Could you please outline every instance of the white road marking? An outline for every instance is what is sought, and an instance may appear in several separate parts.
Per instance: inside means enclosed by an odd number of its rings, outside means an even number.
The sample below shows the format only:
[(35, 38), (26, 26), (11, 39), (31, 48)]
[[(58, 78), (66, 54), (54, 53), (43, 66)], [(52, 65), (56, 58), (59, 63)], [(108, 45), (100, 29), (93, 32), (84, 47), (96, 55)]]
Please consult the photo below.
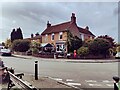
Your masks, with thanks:
[(114, 84), (105, 84), (110, 87), (114, 87)]
[(53, 79), (58, 81), (62, 81), (62, 79), (60, 78), (53, 78)]
[(84, 80), (89, 83), (90, 82), (98, 82), (94, 80)]
[(81, 84), (79, 83), (71, 83), (69, 82), (66, 84), (70, 85), (74, 85), (81, 86)]
[(71, 79), (66, 79), (67, 82), (75, 81)]
[(114, 81), (105, 80), (101, 81), (105, 83), (110, 83)]
[(100, 84), (90, 84), (89, 82), (89, 86), (103, 86)]

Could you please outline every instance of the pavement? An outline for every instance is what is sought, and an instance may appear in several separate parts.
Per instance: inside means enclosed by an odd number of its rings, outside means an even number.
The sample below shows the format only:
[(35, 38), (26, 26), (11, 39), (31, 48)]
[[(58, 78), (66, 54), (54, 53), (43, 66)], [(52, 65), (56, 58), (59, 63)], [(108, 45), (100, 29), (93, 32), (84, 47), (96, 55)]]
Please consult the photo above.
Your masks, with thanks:
[[(37, 79), (36, 81), (34, 75), (27, 74), (24, 74), (23, 78), (22, 76), (22, 79), (26, 84), (35, 88), (38, 90), (81, 90), (83, 89), (79, 89), (71, 85), (69, 85), (61, 81), (56, 80), (51, 77), (38, 77), (38, 81)], [(7, 90), (7, 83), (5, 84), (0, 84), (0, 90)], [(13, 86), (12, 89), (14, 90), (18, 90), (18, 87), (17, 86)]]
[(62, 59), (64, 58), (60, 59), (48, 58), (47, 59), (45, 58), (36, 57), (32, 56), (20, 55), (13, 54), (14, 57), (26, 59), (39, 58), (41, 60), (42, 60), (46, 61), (44, 60), (49, 61), (54, 61), (63, 62), (67, 62), (80, 63), (107, 63), (116, 62), (120, 62), (120, 59)]
[[(71, 85), (69, 85), (61, 81), (56, 80), (51, 77), (38, 77), (38, 81), (37, 79), (36, 81), (34, 75), (28, 74), (24, 74), (23, 78), (22, 76), (22, 82), (23, 80), (26, 84), (35, 88), (37, 88), (37, 90), (55, 90), (53, 89), (57, 90), (55, 89), (60, 90), (81, 90), (83, 89), (79, 89)], [(7, 83), (5, 84), (0, 84), (0, 90), (7, 90)], [(14, 90), (18, 90), (18, 87), (17, 86), (13, 86), (12, 89)]]
[(56, 89), (55, 90), (57, 89), (58, 90), (75, 90), (76, 88), (66, 84), (63, 82), (62, 82), (55, 80), (51, 77), (38, 77), (38, 81), (37, 79), (36, 81), (34, 75), (26, 74), (25, 74), (22, 79), (27, 83), (30, 85), (31, 85), (36, 88), (42, 90), (46, 89), (45, 90), (47, 89), (50, 90)]

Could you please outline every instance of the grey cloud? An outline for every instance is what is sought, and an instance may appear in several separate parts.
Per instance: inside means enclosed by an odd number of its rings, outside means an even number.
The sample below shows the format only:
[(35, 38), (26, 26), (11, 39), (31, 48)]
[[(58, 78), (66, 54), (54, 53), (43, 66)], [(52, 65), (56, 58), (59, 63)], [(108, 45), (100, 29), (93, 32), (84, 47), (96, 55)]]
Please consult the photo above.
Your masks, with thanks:
[[(109, 3), (89, 2), (85, 3), (87, 2), (50, 2), (49, 3), (45, 2), (21, 2), (19, 3), (4, 3), (2, 9), (3, 15), (4, 21), (3, 19), (4, 29), (8, 31), (8, 29), (10, 29), (14, 27), (22, 27), (23, 31), (25, 37), (29, 37), (31, 33), (42, 32), (46, 27), (46, 22), (49, 20), (53, 26), (53, 24), (56, 24), (62, 22), (69, 21), (71, 16), (71, 13), (74, 12), (76, 13), (77, 21), (79, 25), (80, 26), (85, 27), (86, 25), (90, 26), (91, 31), (97, 35), (102, 34), (104, 34), (105, 29), (107, 31), (105, 32), (113, 36), (115, 36), (110, 33), (114, 31), (107, 32), (109, 31), (107, 30), (113, 27), (117, 27), (115, 20), (116, 20), (117, 14), (116, 16), (112, 16), (113, 13), (116, 7), (114, 3)], [(4, 34), (8, 34), (4, 36), (7, 36), (11, 33), (6, 33)], [(6, 26), (7, 24), (7, 27), (5, 27)], [(110, 28), (108, 28), (109, 26)]]

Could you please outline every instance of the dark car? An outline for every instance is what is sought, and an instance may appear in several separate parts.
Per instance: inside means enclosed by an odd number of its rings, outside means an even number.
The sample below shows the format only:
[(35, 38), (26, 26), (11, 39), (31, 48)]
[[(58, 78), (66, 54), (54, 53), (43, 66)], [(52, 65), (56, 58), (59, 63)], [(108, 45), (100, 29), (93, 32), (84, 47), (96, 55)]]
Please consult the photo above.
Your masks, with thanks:
[(1, 49), (0, 52), (2, 56), (11, 56), (11, 50), (9, 49)]

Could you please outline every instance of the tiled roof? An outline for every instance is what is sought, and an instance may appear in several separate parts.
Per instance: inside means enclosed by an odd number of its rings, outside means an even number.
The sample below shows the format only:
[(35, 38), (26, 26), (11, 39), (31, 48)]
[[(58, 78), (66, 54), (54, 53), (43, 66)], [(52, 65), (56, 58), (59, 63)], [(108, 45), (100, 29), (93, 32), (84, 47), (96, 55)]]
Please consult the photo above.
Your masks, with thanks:
[(41, 35), (36, 35), (38, 36), (35, 36), (31, 39), (41, 39)]
[(55, 25), (49, 27), (44, 30), (41, 35), (49, 34), (53, 33), (62, 32), (69, 30), (71, 30), (69, 31), (75, 34), (75, 35), (79, 36), (79, 32), (82, 33), (94, 36), (96, 36), (89, 31), (90, 30), (84, 29), (82, 28), (77, 26), (76, 23), (71, 23), (71, 21), (70, 21), (68, 22), (67, 22)]
[(84, 29), (80, 27), (78, 27), (79, 32), (82, 33), (89, 35), (95, 36), (93, 33), (86, 29)]
[(47, 34), (60, 32), (67, 31), (68, 27), (69, 28), (71, 24), (71, 22), (67, 22), (63, 23), (51, 26), (45, 29), (45, 31), (43, 31), (41, 35)]
[(35, 36), (31, 38), (26, 38), (23, 40), (32, 40), (41, 39), (41, 35), (36, 35), (38, 36)]

